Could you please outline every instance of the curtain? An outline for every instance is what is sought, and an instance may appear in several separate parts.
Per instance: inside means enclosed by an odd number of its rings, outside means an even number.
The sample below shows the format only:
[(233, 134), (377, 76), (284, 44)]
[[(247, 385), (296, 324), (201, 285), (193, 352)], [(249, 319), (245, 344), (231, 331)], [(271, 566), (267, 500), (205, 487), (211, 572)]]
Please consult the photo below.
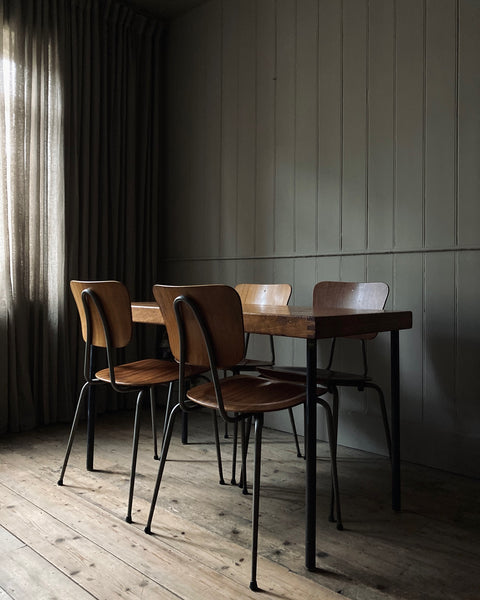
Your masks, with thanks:
[(58, 393), (65, 389), (62, 372), (57, 367), (64, 353), (62, 330), (64, 303), (64, 211), (62, 103), (58, 41), (59, 9), (56, 2), (27, 2), (16, 0), (1, 5), (0, 47), (2, 52), (0, 66), (0, 176), (1, 228), (0, 283), (2, 291), (0, 308), (1, 350), (0, 431), (30, 428), (38, 422), (48, 423), (58, 418)]
[[(162, 88), (161, 83), (162, 23), (140, 15), (115, 0), (1, 0), (0, 131), (1, 160), (0, 351), (0, 431), (19, 430), (70, 419), (81, 382), (83, 352), (78, 320), (69, 289), (69, 279), (119, 279), (128, 285), (133, 298), (150, 298), (152, 284), (157, 282), (160, 241), (157, 236), (162, 187)], [(153, 348), (149, 333), (141, 331), (134, 340), (132, 355)], [(101, 409), (120, 407), (117, 395), (101, 399)]]
[[(120, 2), (92, 0), (72, 0), (65, 29), (67, 51), (65, 70), (65, 175), (66, 187), (67, 279), (117, 279), (125, 283), (134, 299), (152, 299), (152, 284), (160, 280), (157, 264), (160, 260), (159, 214), (162, 191), (162, 121), (163, 117), (162, 64), (163, 23), (135, 12)], [(137, 327), (135, 340), (126, 359), (154, 353), (155, 341), (151, 329)], [(106, 398), (102, 389), (97, 395), (98, 410), (121, 408), (131, 403), (130, 395), (108, 394)], [(78, 337), (71, 339), (69, 346), (75, 353), (73, 360), (79, 370), (74, 388), (79, 388), (82, 363), (82, 347)], [(78, 332), (78, 317), (70, 295), (68, 295), (70, 332)]]

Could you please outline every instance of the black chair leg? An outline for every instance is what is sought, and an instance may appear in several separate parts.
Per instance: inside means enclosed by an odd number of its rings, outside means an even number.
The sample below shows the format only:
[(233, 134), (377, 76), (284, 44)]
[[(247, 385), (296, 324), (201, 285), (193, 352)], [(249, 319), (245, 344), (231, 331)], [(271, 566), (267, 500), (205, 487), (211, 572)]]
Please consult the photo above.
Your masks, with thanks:
[(152, 499), (148, 518), (146, 527), (145, 528), (145, 533), (150, 534), (151, 532), (151, 524), (153, 517), (157, 500), (164, 469), (174, 426), (175, 419), (177, 414), (181, 409), (180, 404), (177, 404), (172, 410), (169, 416), (161, 453), (159, 463), (159, 467)]
[(157, 434), (156, 421), (156, 407), (154, 389), (152, 386), (150, 389), (150, 404), (151, 412), (152, 430), (152, 434), (154, 446), (154, 460), (158, 460)]
[(214, 431), (215, 442), (216, 448), (217, 462), (219, 474), (219, 485), (225, 485), (225, 483), (223, 475), (223, 471), (221, 455), (218, 424), (216, 411), (212, 411), (212, 415)]
[[(343, 531), (342, 514), (340, 506), (340, 491), (338, 483), (337, 458), (337, 437), (334, 423), (335, 423), (331, 408), (327, 401), (322, 398), (318, 398), (317, 401), (325, 410), (325, 415), (327, 419), (328, 441), (330, 452), (330, 457), (332, 477), (332, 487), (330, 499), (330, 513), (328, 520), (333, 523), (337, 522), (337, 528), (339, 531)], [(337, 515), (335, 519), (335, 511)]]
[(260, 487), (261, 457), (262, 429), (263, 427), (263, 412), (255, 416), (255, 438), (254, 461), (253, 501), (252, 510), (252, 545), (251, 574), (250, 589), (253, 591), (260, 591), (257, 581), (258, 535), (259, 509)]
[(64, 459), (61, 472), (59, 479), (57, 483), (61, 487), (63, 484), (63, 480), (70, 454), (74, 439), (75, 433), (77, 428), (84, 397), (86, 392), (91, 385), (87, 381), (81, 389), (75, 412), (67, 445), (66, 453)]
[(173, 388), (173, 383), (172, 381), (169, 385), (169, 387), (165, 411), (164, 426), (163, 425), (162, 440), (161, 450), (162, 452), (167, 427), (168, 419), (170, 414)]
[[(238, 435), (238, 421), (235, 421), (233, 425), (233, 438), (232, 461), (232, 467), (231, 484), (236, 486), (236, 463), (237, 457)], [(225, 425), (228, 425), (227, 421)]]
[(134, 426), (134, 432), (132, 448), (132, 458), (130, 478), (130, 485), (127, 511), (126, 522), (132, 523), (132, 509), (134, 490), (136, 470), (140, 425), (140, 411), (143, 398), (144, 390), (142, 390), (138, 393), (137, 397)]
[(241, 475), (239, 485), (242, 489), (242, 494), (247, 495), (248, 494), (247, 483), (247, 477), (246, 462), (248, 449), (248, 445), (249, 435), (251, 424), (251, 417), (247, 419), (242, 419), (241, 424), (241, 442), (242, 460)]
[(288, 408), (288, 412), (293, 433), (297, 452), (297, 457), (301, 458), (302, 454), (300, 449), (296, 427), (295, 420), (292, 408)]
[(381, 411), (385, 434), (386, 441), (390, 460), (391, 462), (392, 456), (392, 446), (391, 441), (390, 430), (386, 408), (384, 396), (382, 389), (377, 385), (373, 383), (366, 383), (365, 386), (370, 388), (376, 390), (378, 397)]

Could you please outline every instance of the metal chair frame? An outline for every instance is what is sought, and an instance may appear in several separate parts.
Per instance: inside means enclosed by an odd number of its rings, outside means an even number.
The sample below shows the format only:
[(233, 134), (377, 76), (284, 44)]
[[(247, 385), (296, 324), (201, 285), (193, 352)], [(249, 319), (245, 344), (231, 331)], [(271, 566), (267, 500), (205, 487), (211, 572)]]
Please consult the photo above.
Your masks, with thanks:
[[(208, 326), (200, 308), (193, 299), (185, 295), (179, 295), (173, 303), (179, 338), (179, 395), (178, 402), (171, 412), (169, 417), (165, 439), (160, 458), (159, 467), (145, 532), (151, 535), (151, 525), (160, 487), (172, 434), (175, 419), (178, 412), (190, 409), (186, 401), (187, 393), (185, 381), (186, 349), (187, 345), (184, 316), (187, 309), (191, 312), (200, 329), (207, 353), (216, 402), (216, 409), (211, 409), (216, 423), (215, 411), (218, 411), (225, 423), (241, 423), (243, 428), (246, 420), (253, 419), (255, 430), (254, 436), (255, 440), (252, 515), (252, 556), (250, 590), (259, 591), (257, 579), (258, 535), (261, 458), (262, 434), (264, 418), (263, 412), (245, 412), (230, 414), (225, 408), (222, 392), (222, 385), (218, 373), (219, 367), (216, 359), (215, 352)], [(246, 448), (243, 444), (242, 451), (242, 468), (246, 466)], [(239, 376), (235, 376), (227, 379), (234, 379)]]
[[(126, 521), (131, 522), (131, 518), (134, 490), (140, 426), (140, 410), (145, 392), (149, 388), (150, 394), (152, 429), (154, 444), (154, 458), (158, 460), (155, 401), (153, 390), (153, 386), (134, 386), (118, 384), (116, 380), (115, 369), (115, 349), (107, 316), (102, 303), (95, 291), (90, 288), (85, 288), (80, 295), (85, 313), (86, 327), (86, 334), (84, 356), (84, 375), (85, 381), (80, 392), (68, 441), (60, 476), (57, 482), (59, 486), (63, 486), (64, 478), (81, 412), (82, 405), (87, 391), (93, 386), (102, 385), (110, 385), (117, 393), (137, 393), (134, 424), (128, 505)], [(94, 347), (92, 337), (92, 318), (89, 298), (93, 303), (101, 320), (105, 342), (105, 349), (110, 379), (109, 382), (96, 378), (93, 372), (93, 357)], [(169, 402), (173, 387), (173, 381), (169, 381), (168, 402)]]

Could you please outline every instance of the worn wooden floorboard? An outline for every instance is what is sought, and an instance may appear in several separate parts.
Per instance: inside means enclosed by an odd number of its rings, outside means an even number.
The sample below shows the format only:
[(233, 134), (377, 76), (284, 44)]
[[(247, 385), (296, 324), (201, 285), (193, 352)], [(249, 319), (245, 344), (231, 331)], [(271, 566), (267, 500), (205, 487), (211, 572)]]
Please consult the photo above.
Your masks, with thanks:
[[(144, 416), (139, 453), (133, 524), (125, 524), (133, 419), (131, 411), (98, 417), (94, 473), (85, 471), (85, 435), (83, 422), (80, 427), (62, 488), (56, 485), (68, 434), (68, 426), (54, 426), (0, 439), (0, 600), (12, 598), (175, 598), (196, 599), (259, 597), (249, 591), (251, 495), (244, 496), (237, 487), (219, 485), (210, 416), (199, 410), (190, 417), (189, 444), (183, 447), (176, 430), (149, 537), (144, 532), (158, 462), (152, 459), (152, 443), (147, 412)], [(326, 599), (347, 597), (353, 600), (450, 599), (480, 600), (480, 482), (413, 465), (403, 465), (403, 511), (397, 515), (390, 510), (388, 461), (376, 455), (340, 448), (339, 468), (345, 531), (339, 532), (327, 519), (330, 492), (328, 446), (318, 443), (317, 573), (307, 572), (303, 566), (304, 460), (297, 459), (291, 435), (266, 429), (263, 456), (259, 544), (259, 585), (267, 591), (261, 597)], [(225, 478), (230, 481), (232, 439), (222, 440)]]

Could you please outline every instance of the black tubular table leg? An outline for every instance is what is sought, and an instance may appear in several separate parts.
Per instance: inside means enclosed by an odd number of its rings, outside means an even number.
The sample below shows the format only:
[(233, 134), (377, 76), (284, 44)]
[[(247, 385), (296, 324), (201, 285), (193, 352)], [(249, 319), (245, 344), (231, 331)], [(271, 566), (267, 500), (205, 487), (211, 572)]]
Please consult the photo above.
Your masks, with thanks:
[[(95, 426), (95, 414), (96, 410), (95, 403), (95, 393), (91, 385), (88, 390), (87, 405), (87, 441), (86, 464), (86, 469), (89, 471), (93, 471), (94, 467), (94, 448)], [(93, 349), (90, 352), (90, 363), (89, 367), (90, 377), (92, 380), (94, 376), (94, 362)]]
[(306, 480), (306, 521), (305, 544), (305, 565), (307, 569), (311, 571), (315, 570), (316, 538), (316, 434), (317, 424), (316, 413), (317, 409), (316, 394), (316, 374), (317, 352), (317, 341), (314, 339), (307, 339), (307, 356), (306, 407), (305, 414), (306, 418), (305, 427)]
[(401, 511), (401, 487), (400, 464), (400, 394), (399, 371), (399, 331), (394, 329), (391, 333), (391, 428), (392, 450), (392, 509), (396, 511)]

